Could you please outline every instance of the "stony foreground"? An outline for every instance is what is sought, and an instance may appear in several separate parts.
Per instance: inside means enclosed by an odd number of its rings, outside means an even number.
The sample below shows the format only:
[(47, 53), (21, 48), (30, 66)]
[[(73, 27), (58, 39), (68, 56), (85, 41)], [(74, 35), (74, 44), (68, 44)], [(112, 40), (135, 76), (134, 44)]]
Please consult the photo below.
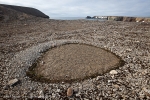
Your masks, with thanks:
[[(38, 98), (45, 98), (55, 100), (66, 100), (70, 99), (77, 100), (83, 99), (84, 100), (111, 100), (124, 99), (128, 100), (143, 99), (150, 99), (150, 23), (142, 22), (124, 22), (102, 21), (88, 21), (84, 20), (70, 21), (60, 21), (38, 18), (33, 19), (26, 20), (20, 21), (14, 21), (10, 23), (0, 23), (0, 74), (0, 97), (5, 99), (11, 98), (20, 100), (20, 98), (31, 98), (29, 99)], [(82, 81), (70, 83), (64, 83), (66, 82), (58, 83), (42, 83), (31, 80), (26, 74), (30, 66), (35, 62), (37, 58), (41, 56), (45, 51), (54, 46), (65, 44), (66, 43), (81, 43), (90, 44), (109, 50), (122, 58), (126, 62), (125, 65), (100, 76)]]

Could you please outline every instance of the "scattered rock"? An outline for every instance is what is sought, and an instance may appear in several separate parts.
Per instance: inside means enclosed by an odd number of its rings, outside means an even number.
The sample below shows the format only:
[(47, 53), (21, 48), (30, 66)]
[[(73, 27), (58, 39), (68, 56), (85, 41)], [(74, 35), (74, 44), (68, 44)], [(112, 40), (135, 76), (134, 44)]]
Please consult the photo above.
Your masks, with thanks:
[(117, 89), (119, 89), (119, 85), (115, 84), (112, 86), (115, 87)]
[(76, 87), (75, 89), (74, 87), (74, 91), (72, 92), (77, 93), (79, 92), (79, 88)]
[(55, 91), (59, 93), (59, 92), (62, 90), (58, 89)]
[(19, 82), (19, 80), (15, 78), (15, 79), (10, 80), (8, 83), (9, 86), (12, 86)]
[(125, 50), (128, 52), (131, 52), (133, 50), (129, 48)]
[(97, 76), (96, 81), (100, 80), (102, 77), (103, 76)]
[(73, 89), (71, 87), (67, 89), (67, 96), (71, 97), (73, 94)]
[(112, 75), (118, 74), (119, 73), (115, 70), (111, 70), (110, 73)]
[(4, 90), (8, 90), (9, 86), (10, 85), (7, 85), (3, 87)]
[(39, 92), (39, 97), (37, 98), (44, 98), (44, 94), (42, 90), (40, 91)]
[(146, 95), (150, 97), (150, 90), (149, 90), (144, 87), (143, 90), (145, 94)]
[(146, 69), (142, 71), (142, 74), (145, 75), (148, 73), (147, 69)]
[(52, 98), (55, 98), (56, 96), (56, 94), (54, 93), (52, 93)]

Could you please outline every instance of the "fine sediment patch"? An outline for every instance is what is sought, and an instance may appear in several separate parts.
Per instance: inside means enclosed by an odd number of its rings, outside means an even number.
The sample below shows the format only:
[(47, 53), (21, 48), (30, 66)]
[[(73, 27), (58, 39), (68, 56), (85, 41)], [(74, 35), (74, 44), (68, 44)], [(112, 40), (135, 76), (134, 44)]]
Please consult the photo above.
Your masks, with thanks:
[(50, 49), (38, 59), (38, 61), (34, 63), (27, 73), (27, 75), (31, 77), (34, 80), (42, 82), (53, 82), (51, 83), (60, 82), (69, 82), (78, 81), (90, 78), (95, 77), (98, 75), (104, 74), (105, 73), (120, 66), (124, 63), (119, 57), (107, 50), (94, 46), (85, 44), (73, 43), (65, 44), (58, 46), (54, 47)]

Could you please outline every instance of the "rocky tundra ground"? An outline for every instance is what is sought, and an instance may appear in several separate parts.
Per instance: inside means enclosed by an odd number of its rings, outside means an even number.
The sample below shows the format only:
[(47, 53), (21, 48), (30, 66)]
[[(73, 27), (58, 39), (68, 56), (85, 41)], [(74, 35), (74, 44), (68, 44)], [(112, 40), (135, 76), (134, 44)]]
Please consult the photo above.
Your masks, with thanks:
[[(150, 22), (131, 22), (111, 21), (77, 20), (54, 20), (41, 18), (32, 16), (27, 17), (16, 17), (19, 19), (12, 18), (12, 20), (7, 19), (1, 20), (0, 25), (0, 91), (0, 98), (19, 100), (21, 99), (19, 98), (37, 99), (67, 100), (79, 100), (81, 99), (86, 100), (119, 100), (117, 99), (131, 100), (150, 99), (150, 34)], [(101, 48), (102, 48), (118, 56), (125, 62), (123, 66), (110, 70), (103, 74), (80, 81), (75, 81), (70, 83), (64, 82), (54, 83), (50, 83), (40, 82), (36, 80), (32, 80), (27, 74), (29, 70), (37, 60), (40, 57), (47, 51), (54, 47), (62, 45), (67, 43), (88, 44)], [(84, 73), (84, 68), (82, 72)]]

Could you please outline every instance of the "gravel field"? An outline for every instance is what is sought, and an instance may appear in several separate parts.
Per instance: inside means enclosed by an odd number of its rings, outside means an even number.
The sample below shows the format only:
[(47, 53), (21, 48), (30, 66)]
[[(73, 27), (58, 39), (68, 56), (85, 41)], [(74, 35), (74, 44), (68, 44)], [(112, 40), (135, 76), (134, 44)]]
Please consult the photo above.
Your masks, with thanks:
[[(150, 23), (142, 22), (126, 22), (108, 21), (68, 20), (55, 20), (39, 18), (31, 18), (22, 20), (18, 20), (10, 22), (6, 22), (0, 23), (0, 75), (0, 98), (4, 98), (6, 99), (11, 98), (15, 100), (20, 100), (20, 98), (36, 99), (36, 98), (49, 100), (116, 100), (120, 99), (127, 100), (150, 100)], [(90, 78), (83, 81), (77, 81), (70, 83), (63, 82), (59, 83), (43, 83), (36, 81), (31, 80), (31, 78), (26, 75), (26, 73), (33, 63), (45, 52), (49, 49), (55, 46), (66, 44), (67, 43), (80, 43), (93, 45), (110, 51), (125, 61), (125, 64), (117, 69), (116, 69), (94, 78)], [(13, 79), (17, 79), (20, 81), (16, 83), (18, 84), (13, 84), (9, 81)]]

